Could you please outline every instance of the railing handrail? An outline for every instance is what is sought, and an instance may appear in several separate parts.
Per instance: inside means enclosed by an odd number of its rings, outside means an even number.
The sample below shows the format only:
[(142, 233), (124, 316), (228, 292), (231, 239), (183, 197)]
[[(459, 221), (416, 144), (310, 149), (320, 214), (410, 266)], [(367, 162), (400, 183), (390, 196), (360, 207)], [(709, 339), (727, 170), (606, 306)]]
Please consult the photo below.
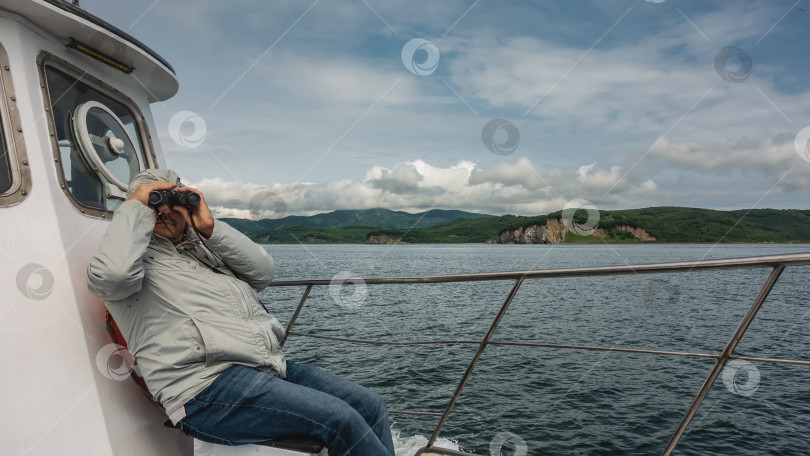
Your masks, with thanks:
[[(757, 362), (768, 362), (810, 365), (809, 361), (733, 356), (733, 352), (786, 266), (810, 265), (810, 253), (790, 254), (681, 262), (613, 266), (484, 273), (457, 274), (453, 275), (361, 278), (347, 277), (328, 279), (302, 279), (273, 281), (269, 286), (307, 286), (281, 340), (282, 346), (290, 335), (331, 339), (349, 342), (411, 345), (415, 344), (460, 343), (478, 343), (479, 347), (458, 385), (444, 413), (395, 411), (401, 413), (441, 417), (426, 446), (418, 451), (417, 456), (429, 451), (434, 454), (473, 456), (468, 453), (433, 446), (440, 432), (484, 350), (488, 344), (541, 347), (583, 350), (601, 350), (677, 356), (693, 356), (716, 359), (714, 365), (664, 450), (663, 455), (670, 455), (706, 395), (728, 360), (739, 359)], [(714, 354), (675, 352), (620, 348), (549, 344), (529, 342), (493, 341), (490, 339), (511, 302), (525, 279), (578, 277), (639, 274), (691, 272), (717, 270), (751, 269), (770, 267), (772, 270), (755, 299), (721, 353)], [(293, 327), (313, 287), (347, 283), (380, 284), (402, 284), (489, 281), (494, 280), (515, 280), (514, 284), (493, 320), (486, 335), (480, 340), (464, 340), (384, 342), (334, 337), (292, 332)]]
[[(592, 267), (536, 270), (488, 273), (471, 273), (447, 275), (421, 276), (363, 277), (341, 277), (340, 280), (360, 280), (367, 285), (375, 284), (437, 283), (458, 282), (527, 279), (639, 274), (658, 273), (670, 273), (715, 270), (748, 269), (764, 267), (806, 265), (810, 264), (810, 252), (799, 254), (790, 254), (697, 261)], [(313, 278), (311, 279), (297, 279), (279, 280), (269, 283), (270, 287), (314, 285), (319, 286), (334, 284), (335, 279)]]

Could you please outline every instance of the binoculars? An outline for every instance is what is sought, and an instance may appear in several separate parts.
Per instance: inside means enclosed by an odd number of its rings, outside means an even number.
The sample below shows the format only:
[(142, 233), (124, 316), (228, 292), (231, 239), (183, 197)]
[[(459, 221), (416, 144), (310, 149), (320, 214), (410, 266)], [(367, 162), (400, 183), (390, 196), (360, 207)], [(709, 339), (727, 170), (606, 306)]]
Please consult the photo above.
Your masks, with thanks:
[(149, 204), (153, 206), (159, 206), (163, 204), (167, 204), (170, 206), (182, 206), (186, 207), (195, 206), (200, 203), (200, 196), (190, 191), (178, 191), (173, 189), (171, 190), (154, 190), (149, 193), (148, 200)]

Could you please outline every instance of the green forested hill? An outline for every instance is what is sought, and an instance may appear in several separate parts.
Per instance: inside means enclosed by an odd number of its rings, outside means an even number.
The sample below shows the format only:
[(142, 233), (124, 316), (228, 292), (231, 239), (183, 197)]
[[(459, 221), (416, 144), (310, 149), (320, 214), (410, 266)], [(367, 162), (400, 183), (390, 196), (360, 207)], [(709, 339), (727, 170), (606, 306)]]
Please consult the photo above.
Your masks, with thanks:
[(606, 226), (624, 224), (642, 228), (662, 242), (810, 242), (810, 210), (785, 210), (763, 209), (725, 211), (677, 207), (655, 207), (642, 209), (611, 211), (603, 211), (600, 220), (601, 225)]
[(546, 224), (547, 216), (536, 216), (532, 217), (505, 215), (506, 216), (471, 219), (462, 218), (446, 224), (428, 228), (408, 230), (372, 230), (369, 235), (384, 234), (397, 237), (402, 237), (402, 242), (413, 243), (482, 243), (497, 237), (499, 233), (505, 230), (513, 230), (524, 226)]
[[(721, 242), (732, 243), (755, 242), (810, 242), (810, 210), (786, 210), (764, 209), (725, 211), (677, 207), (655, 207), (640, 209), (601, 211), (598, 227), (604, 229), (610, 242), (637, 242), (630, 234), (616, 229), (621, 224), (643, 229), (660, 242), (685, 243), (708, 243)], [(371, 235), (388, 235), (408, 243), (482, 243), (495, 238), (503, 231), (534, 225), (544, 225), (549, 218), (560, 218), (561, 211), (546, 215), (530, 217), (508, 215), (497, 217), (472, 214), (475, 218), (465, 216), (448, 222), (425, 226), (423, 222), (412, 229), (398, 224), (404, 219), (376, 219), (374, 224), (367, 223), (365, 216), (342, 214), (334, 219), (333, 224), (349, 219), (364, 222), (339, 226), (303, 226), (288, 225), (261, 229), (261, 222), (253, 222), (247, 231), (235, 218), (227, 221), (261, 243), (363, 243)], [(565, 242), (601, 242), (595, 238), (574, 236), (570, 232)], [(584, 212), (575, 214), (575, 221), (583, 222), (588, 216)], [(338, 211), (343, 212), (366, 212), (362, 211)]]
[(455, 210), (443, 210), (437, 209), (415, 214), (378, 208), (362, 210), (341, 210), (310, 216), (289, 216), (278, 219), (265, 219), (257, 221), (252, 220), (228, 218), (222, 219), (230, 225), (248, 235), (259, 234), (296, 227), (341, 228), (355, 226), (402, 229), (429, 227), (447, 223), (460, 218), (490, 218), (494, 216)]

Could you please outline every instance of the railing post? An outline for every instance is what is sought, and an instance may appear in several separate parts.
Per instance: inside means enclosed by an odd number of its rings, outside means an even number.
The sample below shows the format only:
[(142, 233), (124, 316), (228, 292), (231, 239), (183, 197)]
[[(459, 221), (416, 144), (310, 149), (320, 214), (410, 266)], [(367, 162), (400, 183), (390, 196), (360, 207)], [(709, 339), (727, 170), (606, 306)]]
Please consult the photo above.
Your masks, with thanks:
[(429, 449), (435, 442), (442, 428), (449, 416), (474, 368), (490, 340), (507, 309), (517, 292), (525, 278), (519, 277), (516, 281), (510, 292), (493, 321), (487, 333), (480, 343), (477, 351), (469, 365), (464, 375), (459, 383), (453, 396), (425, 448)]
[(717, 360), (714, 366), (693, 401), (684, 417), (668, 443), (662, 454), (664, 456), (670, 455), (708, 392), (725, 365), (731, 354), (741, 339), (763, 303), (780, 276), (785, 267), (784, 263), (774, 267), (755, 300), (745, 315)]
[(314, 285), (309, 284), (306, 289), (301, 298), (299, 304), (296, 309), (285, 331), (285, 334), (283, 338), (279, 343), (280, 347), (284, 347), (283, 346), (290, 334), (291, 330), (299, 315), (301, 311), (303, 306), (307, 299)]

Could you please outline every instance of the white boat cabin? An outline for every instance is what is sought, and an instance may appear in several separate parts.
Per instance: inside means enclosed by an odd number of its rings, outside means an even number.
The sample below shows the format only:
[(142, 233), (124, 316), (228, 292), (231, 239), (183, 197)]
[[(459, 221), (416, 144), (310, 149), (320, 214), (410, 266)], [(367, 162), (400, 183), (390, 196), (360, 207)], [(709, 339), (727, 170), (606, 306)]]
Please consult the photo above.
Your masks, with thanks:
[(165, 413), (140, 390), (129, 374), (137, 371), (126, 359), (129, 353), (114, 343), (105, 326), (105, 306), (88, 292), (84, 272), (113, 212), (123, 200), (130, 177), (146, 167), (165, 167), (149, 104), (169, 99), (178, 91), (178, 80), (170, 64), (132, 37), (64, 0), (0, 0), (0, 258), (3, 297), (0, 301), (1, 389), (4, 394), (0, 426), (4, 431), (2, 454), (27, 455), (75, 454), (92, 455), (305, 455), (313, 452), (285, 450), (264, 446), (220, 447), (190, 439), (176, 429), (164, 427)]

